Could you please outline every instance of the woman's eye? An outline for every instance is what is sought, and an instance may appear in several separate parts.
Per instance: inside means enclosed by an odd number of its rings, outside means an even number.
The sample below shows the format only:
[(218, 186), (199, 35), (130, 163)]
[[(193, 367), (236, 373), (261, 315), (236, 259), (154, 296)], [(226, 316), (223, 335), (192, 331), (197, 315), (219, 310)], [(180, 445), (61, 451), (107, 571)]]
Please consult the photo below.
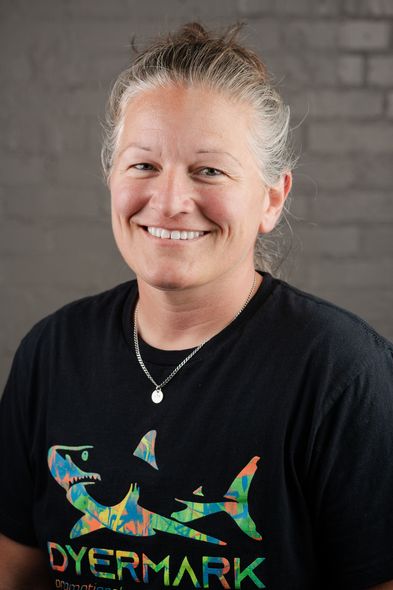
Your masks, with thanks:
[(130, 167), (142, 171), (149, 171), (154, 169), (153, 165), (146, 163), (139, 163), (132, 166)]
[(218, 176), (219, 176), (223, 174), (220, 170), (210, 167), (206, 167), (202, 169), (201, 168), (200, 172), (202, 175), (211, 177)]

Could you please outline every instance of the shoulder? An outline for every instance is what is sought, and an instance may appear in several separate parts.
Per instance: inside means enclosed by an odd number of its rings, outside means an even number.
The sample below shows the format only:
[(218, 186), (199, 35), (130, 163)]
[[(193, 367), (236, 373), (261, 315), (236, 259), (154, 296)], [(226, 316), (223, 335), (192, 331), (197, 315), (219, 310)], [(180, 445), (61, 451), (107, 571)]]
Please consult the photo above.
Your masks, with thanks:
[(327, 372), (334, 369), (351, 379), (361, 372), (365, 367), (369, 367), (376, 363), (392, 362), (393, 352), (393, 344), (379, 333), (365, 320), (352, 312), (322, 298), (302, 290), (279, 279), (273, 279), (273, 287), (270, 305), (273, 311), (272, 315), (280, 333), (281, 342), (286, 338), (286, 346), (296, 350), (298, 355), (302, 357), (304, 364), (308, 364), (309, 368), (318, 367)]
[(24, 337), (21, 342), (19, 349), (32, 352), (37, 346), (42, 347), (46, 342), (49, 347), (54, 339), (63, 338), (69, 340), (74, 338), (75, 346), (86, 335), (94, 336), (100, 330), (104, 330), (117, 321), (121, 323), (122, 314), (127, 300), (136, 288), (136, 281), (127, 281), (112, 288), (96, 294), (84, 297), (68, 303), (42, 319), (34, 325)]

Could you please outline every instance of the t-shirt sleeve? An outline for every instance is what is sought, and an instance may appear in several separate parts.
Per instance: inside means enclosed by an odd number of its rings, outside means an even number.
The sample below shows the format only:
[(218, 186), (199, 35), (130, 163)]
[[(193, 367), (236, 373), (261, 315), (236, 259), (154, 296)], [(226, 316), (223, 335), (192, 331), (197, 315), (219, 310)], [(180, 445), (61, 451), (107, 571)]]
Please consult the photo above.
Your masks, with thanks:
[(28, 415), (28, 405), (27, 401), (30, 384), (28, 365), (28, 360), (22, 344), (16, 353), (0, 404), (0, 532), (16, 541), (26, 545), (37, 546), (37, 541), (33, 524), (34, 483), (29, 451), (31, 444), (29, 440), (29, 421), (32, 417)]
[(322, 570), (323, 579), (330, 581), (331, 587), (349, 590), (362, 590), (393, 579), (393, 366), (392, 349), (387, 345), (371, 355), (366, 364), (339, 394), (329, 400), (316, 435), (309, 482), (309, 494), (314, 520), (317, 550)]

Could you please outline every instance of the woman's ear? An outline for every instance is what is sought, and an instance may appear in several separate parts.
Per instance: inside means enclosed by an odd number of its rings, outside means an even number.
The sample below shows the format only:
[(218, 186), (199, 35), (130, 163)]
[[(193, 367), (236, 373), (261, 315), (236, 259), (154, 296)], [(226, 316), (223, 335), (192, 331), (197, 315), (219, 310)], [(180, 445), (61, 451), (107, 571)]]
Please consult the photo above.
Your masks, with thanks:
[(265, 195), (262, 216), (259, 228), (259, 233), (265, 234), (273, 230), (280, 216), (285, 203), (285, 201), (292, 187), (292, 176), (291, 172), (286, 172), (280, 179), (277, 184), (272, 187), (267, 187)]

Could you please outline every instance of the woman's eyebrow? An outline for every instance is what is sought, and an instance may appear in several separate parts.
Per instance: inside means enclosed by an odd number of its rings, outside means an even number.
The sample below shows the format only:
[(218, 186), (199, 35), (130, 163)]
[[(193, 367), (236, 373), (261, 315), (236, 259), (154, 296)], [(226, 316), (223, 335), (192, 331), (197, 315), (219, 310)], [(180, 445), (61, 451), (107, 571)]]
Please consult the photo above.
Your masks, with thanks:
[(138, 143), (139, 142), (132, 142), (127, 145), (121, 150), (120, 149), (119, 156), (120, 156), (131, 147), (135, 147), (144, 151), (152, 151), (152, 149), (148, 146), (143, 145)]
[(145, 152), (151, 152), (152, 150), (149, 146), (145, 145), (143, 145), (134, 141), (133, 141), (127, 145), (122, 149), (119, 151), (117, 158), (121, 158), (124, 153), (131, 148), (137, 148), (144, 151)]
[[(200, 149), (195, 152), (201, 154), (215, 154), (226, 155), (233, 159), (242, 169), (243, 167), (239, 160), (230, 153), (226, 151), (214, 149)], [(132, 142), (125, 146), (119, 153), (119, 158), (126, 151), (130, 148), (134, 147), (145, 151), (149, 152), (153, 151), (151, 147), (141, 144), (137, 142)]]

